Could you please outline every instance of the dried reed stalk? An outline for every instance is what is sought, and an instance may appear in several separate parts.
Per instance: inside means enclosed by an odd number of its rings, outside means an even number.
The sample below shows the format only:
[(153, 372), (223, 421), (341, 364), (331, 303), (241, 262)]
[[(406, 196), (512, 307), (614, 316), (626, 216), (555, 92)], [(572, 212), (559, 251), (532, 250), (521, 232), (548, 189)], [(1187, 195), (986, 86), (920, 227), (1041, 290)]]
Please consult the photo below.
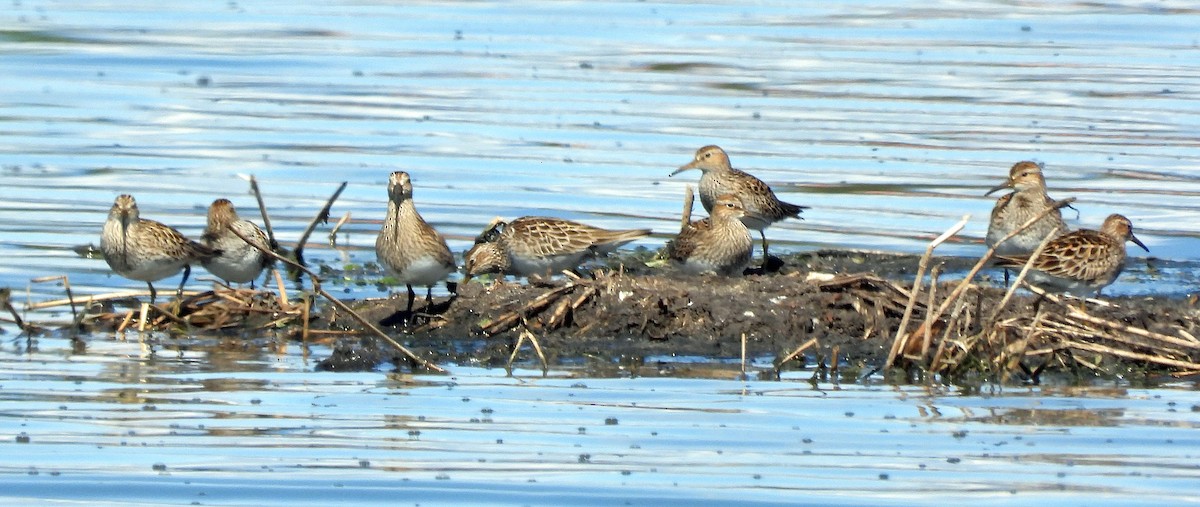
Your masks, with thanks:
[(348, 182), (343, 181), (331, 197), (327, 201), (323, 207), (313, 219), (300, 237), (293, 252), (296, 258), (296, 264), (303, 266), (304, 264), (302, 252), (309, 238), (319, 223), (327, 223), (331, 210), (332, 206), (346, 187)]
[[(918, 268), (905, 310), (895, 336), (885, 364), (885, 368), (893, 365), (896, 358), (900, 351), (903, 339), (916, 302), (929, 261), (935, 248), (962, 230), (969, 221), (970, 215), (965, 215), (960, 221), (933, 240), (928, 246), (925, 252), (919, 261)], [(927, 316), (926, 321), (931, 320)]]
[(691, 222), (691, 218), (694, 202), (694, 196), (693, 187), (689, 184), (685, 186), (685, 196), (682, 214), (681, 215), (681, 232), (687, 229)]

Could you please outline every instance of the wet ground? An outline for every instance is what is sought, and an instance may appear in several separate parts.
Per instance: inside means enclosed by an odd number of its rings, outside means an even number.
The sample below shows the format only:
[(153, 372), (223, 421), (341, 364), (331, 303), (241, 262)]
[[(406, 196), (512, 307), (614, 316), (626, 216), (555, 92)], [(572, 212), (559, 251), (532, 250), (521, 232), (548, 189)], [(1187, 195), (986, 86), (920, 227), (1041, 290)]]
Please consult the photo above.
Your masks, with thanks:
[[(536, 337), (550, 365), (561, 366), (589, 362), (638, 365), (653, 357), (701, 357), (720, 361), (740, 358), (780, 360), (814, 337), (818, 342), (785, 367), (848, 365), (855, 371), (877, 371), (886, 364), (920, 260), (915, 256), (845, 252), (818, 252), (773, 259), (777, 271), (738, 277), (689, 277), (643, 264), (644, 256), (632, 255), (574, 280), (561, 277), (555, 279), (474, 281), (458, 285), (456, 298), (436, 299), (428, 309), (419, 297), (410, 315), (403, 292), (390, 299), (359, 301), (350, 306), (398, 337), (421, 356), (431, 361), (503, 367), (521, 335)], [(1200, 335), (1200, 308), (1195, 297), (1111, 297), (1093, 305), (1089, 315), (1175, 336)], [(369, 337), (345, 338), (320, 368), (335, 370), (375, 369), (399, 356), (394, 349)], [(1007, 291), (1002, 281), (985, 276), (961, 297), (963, 310), (972, 316), (953, 337), (979, 334)], [(941, 275), (934, 308), (942, 303), (978, 259), (946, 258), (935, 261)], [(1027, 317), (1044, 310), (1063, 317), (1069, 309), (1052, 305), (1023, 290), (995, 318), (1000, 320)], [(1111, 378), (1141, 373), (1152, 382), (1167, 370), (1146, 367), (1145, 361), (1117, 359), (1105, 367), (1092, 370), (1079, 381), (1087, 382), (1095, 375)], [(361, 325), (334, 309), (312, 324), (323, 328), (363, 330)], [(1032, 364), (1016, 379), (971, 370), (971, 381), (1029, 381)], [(929, 314), (926, 292), (914, 303), (912, 330)], [(1050, 372), (1071, 373), (1071, 360), (1050, 366)], [(1192, 362), (1200, 359), (1199, 343), (1181, 356)], [(980, 350), (980, 362), (995, 361), (994, 350)], [(521, 352), (526, 364), (536, 363), (533, 348)], [(987, 274), (1000, 276), (1001, 271), (987, 267)]]

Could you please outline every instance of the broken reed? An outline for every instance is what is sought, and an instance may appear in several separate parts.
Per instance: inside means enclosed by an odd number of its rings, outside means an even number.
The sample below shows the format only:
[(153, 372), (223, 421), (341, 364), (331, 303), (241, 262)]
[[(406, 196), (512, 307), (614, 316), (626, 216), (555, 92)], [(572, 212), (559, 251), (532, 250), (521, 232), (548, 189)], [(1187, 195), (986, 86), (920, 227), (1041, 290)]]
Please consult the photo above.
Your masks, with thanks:
[[(937, 282), (936, 267), (929, 283), (924, 284), (924, 275), (935, 248), (958, 232), (965, 223), (965, 218), (931, 242), (920, 262), (900, 324), (897, 328), (885, 367), (916, 367), (930, 373), (949, 376), (981, 373), (997, 381), (1007, 381), (1019, 372), (1029, 381), (1037, 382), (1041, 373), (1049, 366), (1072, 368), (1080, 366), (1106, 375), (1114, 360), (1152, 365), (1169, 370), (1174, 377), (1200, 374), (1200, 341), (1179, 326), (1171, 329), (1177, 336), (1140, 328), (1109, 318), (1093, 315), (1069, 305), (1065, 299), (1024, 283), (1030, 268), (1051, 238), (1046, 238), (1032, 254), (1002, 298), (983, 318), (981, 290), (973, 282), (974, 276), (993, 258), (995, 247), (990, 248), (958, 285), (935, 307)], [(1018, 286), (1025, 286), (1040, 298), (1030, 308), (1008, 309)], [(1047, 214), (1071, 203), (1073, 198), (1060, 201), (1003, 238), (998, 245), (1031, 226)], [(922, 291), (926, 292), (927, 300), (920, 323), (911, 332), (907, 325), (918, 308), (916, 303)], [(1102, 301), (1092, 301), (1096, 306), (1112, 306)], [(978, 294), (975, 302), (969, 301), (967, 294)]]

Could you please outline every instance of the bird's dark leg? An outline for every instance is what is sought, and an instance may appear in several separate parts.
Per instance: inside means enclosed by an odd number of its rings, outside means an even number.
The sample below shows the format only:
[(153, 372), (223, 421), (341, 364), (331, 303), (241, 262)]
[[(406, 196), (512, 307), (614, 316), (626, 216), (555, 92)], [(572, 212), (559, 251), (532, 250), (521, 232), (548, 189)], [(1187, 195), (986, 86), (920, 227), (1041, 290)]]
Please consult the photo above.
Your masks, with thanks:
[(154, 304), (155, 303), (156, 295), (156, 291), (151, 282), (147, 282), (147, 283), (151, 297), (150, 304)]
[(769, 262), (768, 245), (766, 238), (764, 230), (760, 230), (760, 235), (762, 242), (763, 252), (763, 256), (762, 266), (765, 272)]
[(412, 312), (414, 304), (415, 298), (415, 293), (411, 285), (412, 284), (406, 284), (408, 295), (407, 309), (406, 310), (409, 315), (411, 321)]
[(432, 311), (432, 285), (427, 287), (427, 296), (425, 302), (425, 308), (424, 313), (428, 313)]
[(1008, 268), (1004, 268), (1003, 270), (1004, 274), (1004, 285), (1007, 287), (1009, 284), (1010, 273)]
[(184, 273), (181, 281), (178, 287), (177, 292), (177, 299), (182, 299), (182, 293), (184, 286), (190, 275), (191, 270), (190, 265), (184, 265)]

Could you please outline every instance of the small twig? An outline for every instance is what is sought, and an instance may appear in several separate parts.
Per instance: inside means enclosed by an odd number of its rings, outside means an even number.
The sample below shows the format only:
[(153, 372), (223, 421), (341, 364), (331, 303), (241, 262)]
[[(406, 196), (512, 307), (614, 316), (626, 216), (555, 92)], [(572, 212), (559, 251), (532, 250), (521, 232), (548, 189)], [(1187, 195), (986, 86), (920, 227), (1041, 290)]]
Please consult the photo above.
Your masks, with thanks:
[(11, 288), (5, 287), (0, 289), (0, 303), (12, 316), (15, 324), (23, 331), (29, 331), (25, 323), (11, 303)]
[(72, 316), (72, 321), (78, 323), (79, 319), (69, 282), (67, 275), (57, 275), (53, 276), (49, 276), (31, 279), (31, 283), (42, 283), (61, 280), (64, 286), (65, 292), (70, 305)]
[(746, 368), (747, 334), (743, 332), (741, 335), (741, 373), (742, 379), (746, 379)]
[(329, 245), (336, 248), (337, 245), (336, 240), (337, 235), (342, 227), (351, 219), (351, 212), (347, 211), (338, 221), (331, 230), (328, 237), (329, 239)]
[[(97, 302), (145, 296), (149, 296), (149, 291), (125, 291), (99, 295), (89, 296), (81, 301), (90, 302)], [(73, 299), (68, 298), (63, 299), (53, 300), (27, 304), (25, 309), (30, 311), (66, 305), (75, 303)], [(185, 291), (183, 295), (194, 295), (200, 292), (189, 292)]]
[(249, 180), (252, 192), (256, 199), (264, 224), (265, 231), (268, 237), (268, 243), (273, 250), (278, 249), (278, 245), (269, 216), (256, 179), (254, 175), (250, 175)]
[(682, 215), (681, 216), (681, 232), (687, 229), (691, 222), (691, 218), (694, 202), (694, 195), (692, 186), (689, 184), (685, 186), (685, 196)]
[(278, 300), (281, 310), (286, 312), (290, 310), (290, 305), (287, 294), (286, 287), (279, 270), (272, 268), (272, 273), (275, 279), (278, 292)]
[(346, 187), (348, 182), (343, 181), (331, 197), (327, 201), (324, 206), (318, 213), (310, 223), (297, 242), (294, 252), (296, 259), (296, 263), (302, 266), (305, 264), (303, 258), (303, 250), (309, 238), (319, 223), (327, 223), (331, 211), (331, 207)]
[[(939, 264), (932, 269), (930, 274), (929, 293), (928, 300), (926, 308), (933, 308), (936, 301), (937, 281), (940, 273), (941, 265)], [(923, 327), (923, 336), (920, 356), (922, 360), (928, 358), (928, 351), (932, 342), (932, 334), (933, 322), (926, 320), (926, 324)]]
[(1193, 370), (1200, 369), (1200, 364), (1187, 361), (1183, 361), (1152, 355), (1123, 350), (1092, 343), (1070, 340), (1064, 342), (1064, 344), (1070, 347), (1088, 351), (1108, 354), (1124, 358), (1144, 361), (1179, 368), (1186, 370)]
[(140, 311), (138, 321), (138, 332), (141, 333), (145, 331), (146, 325), (146, 319), (148, 314), (149, 306), (149, 302), (142, 302), (140, 307)]
[(818, 344), (819, 342), (817, 338), (812, 338), (800, 345), (781, 360), (778, 362), (777, 369), (783, 366), (782, 365), (795, 358), (804, 351)]
[(307, 347), (309, 341), (310, 329), (311, 298), (304, 298), (304, 303), (302, 317), (302, 324), (303, 324), (301, 337), (302, 339), (302, 343)]

